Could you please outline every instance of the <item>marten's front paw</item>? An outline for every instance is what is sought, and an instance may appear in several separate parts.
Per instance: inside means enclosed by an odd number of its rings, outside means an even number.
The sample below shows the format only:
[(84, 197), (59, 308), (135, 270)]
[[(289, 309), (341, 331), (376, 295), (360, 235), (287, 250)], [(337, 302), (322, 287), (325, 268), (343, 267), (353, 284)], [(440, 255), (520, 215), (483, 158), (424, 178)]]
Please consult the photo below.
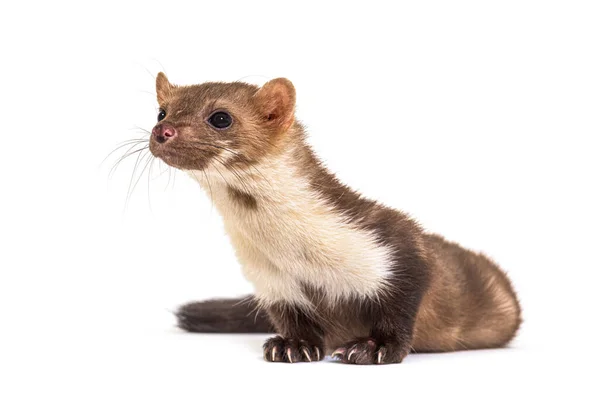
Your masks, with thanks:
[(285, 339), (280, 336), (276, 336), (267, 340), (263, 346), (265, 360), (271, 362), (287, 362), (291, 363), (300, 362), (306, 362), (319, 361), (323, 359), (323, 348), (316, 345), (310, 344), (306, 340), (290, 339)]
[(340, 359), (343, 363), (354, 364), (379, 364), (400, 363), (408, 353), (408, 347), (403, 348), (396, 344), (380, 344), (372, 338), (365, 338), (353, 341), (335, 350), (331, 356), (335, 359)]

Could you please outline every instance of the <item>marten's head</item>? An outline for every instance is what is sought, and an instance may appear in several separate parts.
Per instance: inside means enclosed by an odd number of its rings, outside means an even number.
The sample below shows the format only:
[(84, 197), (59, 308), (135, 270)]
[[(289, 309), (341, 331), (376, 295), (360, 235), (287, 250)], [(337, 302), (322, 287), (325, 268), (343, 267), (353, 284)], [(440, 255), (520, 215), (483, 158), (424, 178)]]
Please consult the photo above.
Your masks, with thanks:
[(260, 87), (244, 83), (235, 82), (231, 83), (211, 82), (198, 85), (180, 86), (171, 84), (161, 71), (156, 78), (156, 89), (159, 106), (158, 122), (151, 132), (150, 147), (151, 153), (173, 167), (189, 170), (201, 170), (212, 164), (236, 167), (250, 165), (278, 151), (287, 131), (294, 122), (295, 92), (293, 85), (289, 80), (282, 78), (272, 80)]

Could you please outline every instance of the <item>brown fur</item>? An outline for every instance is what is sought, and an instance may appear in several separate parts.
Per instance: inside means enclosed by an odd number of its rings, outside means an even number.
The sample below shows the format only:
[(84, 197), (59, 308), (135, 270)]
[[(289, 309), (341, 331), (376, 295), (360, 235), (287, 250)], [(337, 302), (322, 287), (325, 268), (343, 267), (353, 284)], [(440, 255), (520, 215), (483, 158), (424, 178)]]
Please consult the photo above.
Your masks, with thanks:
[(242, 208), (253, 210), (257, 208), (257, 202), (255, 198), (251, 195), (238, 189), (228, 185), (228, 193), (231, 199), (235, 200)]
[[(400, 362), (410, 350), (424, 352), (501, 347), (513, 338), (521, 322), (520, 307), (507, 276), (487, 257), (465, 249), (438, 236), (426, 233), (408, 215), (363, 197), (340, 182), (324, 168), (305, 141), (304, 128), (294, 119), (295, 89), (287, 79), (272, 80), (261, 88), (243, 83), (210, 83), (183, 87), (171, 85), (162, 73), (157, 78), (157, 98), (167, 117), (157, 125), (170, 125), (177, 129), (177, 136), (164, 143), (151, 139), (150, 147), (154, 156), (179, 169), (211, 172), (226, 183), (226, 194), (236, 207), (236, 214), (257, 218), (255, 226), (261, 226), (260, 217), (276, 220), (273, 201), (251, 184), (265, 183), (277, 187), (276, 178), (265, 178), (260, 169), (265, 161), (275, 161), (282, 156), (292, 156), (294, 177), (308, 188), (316, 202), (328, 207), (326, 215), (335, 215), (362, 234), (373, 235), (375, 242), (389, 251), (391, 262), (375, 296), (353, 294), (351, 298), (331, 299), (331, 290), (307, 281), (292, 292), (297, 299), (263, 300), (260, 308), (252, 301), (235, 306), (233, 301), (194, 303), (182, 307), (179, 312), (179, 325), (184, 329), (201, 332), (270, 332), (272, 326), (282, 336), (269, 339), (264, 347), (266, 360), (290, 362), (320, 360), (323, 352), (332, 353), (346, 363), (370, 364)], [(298, 259), (320, 265), (322, 249), (315, 238), (315, 244), (301, 246), (300, 253), (290, 250), (290, 257), (300, 255)], [(216, 111), (226, 111), (233, 117), (233, 125), (225, 130), (218, 130), (207, 124), (208, 117)], [(286, 211), (286, 217), (297, 217), (294, 230), (301, 232), (305, 222), (302, 207), (296, 212)], [(248, 235), (234, 233), (232, 240), (244, 244)], [(257, 313), (255, 327), (242, 317), (252, 318)], [(279, 271), (269, 263), (262, 271)], [(323, 267), (322, 277), (335, 276)]]

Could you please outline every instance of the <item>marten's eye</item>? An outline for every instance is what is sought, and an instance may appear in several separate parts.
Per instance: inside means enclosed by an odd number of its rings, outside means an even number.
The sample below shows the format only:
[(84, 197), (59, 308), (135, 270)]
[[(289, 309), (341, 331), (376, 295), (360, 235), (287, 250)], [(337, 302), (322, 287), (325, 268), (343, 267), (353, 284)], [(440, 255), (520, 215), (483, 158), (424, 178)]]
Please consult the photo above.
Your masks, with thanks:
[(163, 120), (166, 116), (166, 112), (162, 109), (160, 109), (159, 112), (157, 119), (159, 121)]
[(212, 126), (217, 129), (224, 129), (229, 127), (232, 123), (232, 118), (227, 112), (219, 111), (212, 114), (208, 119), (208, 123)]

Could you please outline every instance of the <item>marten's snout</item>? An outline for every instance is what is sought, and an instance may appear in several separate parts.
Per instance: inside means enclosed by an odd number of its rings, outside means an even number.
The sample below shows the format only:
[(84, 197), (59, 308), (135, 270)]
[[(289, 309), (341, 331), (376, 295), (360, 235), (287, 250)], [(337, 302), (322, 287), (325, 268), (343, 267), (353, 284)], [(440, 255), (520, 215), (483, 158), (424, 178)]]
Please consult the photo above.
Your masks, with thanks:
[(152, 136), (156, 142), (162, 144), (173, 138), (177, 136), (177, 131), (172, 125), (165, 123), (162, 124), (158, 124), (153, 128), (152, 132)]

